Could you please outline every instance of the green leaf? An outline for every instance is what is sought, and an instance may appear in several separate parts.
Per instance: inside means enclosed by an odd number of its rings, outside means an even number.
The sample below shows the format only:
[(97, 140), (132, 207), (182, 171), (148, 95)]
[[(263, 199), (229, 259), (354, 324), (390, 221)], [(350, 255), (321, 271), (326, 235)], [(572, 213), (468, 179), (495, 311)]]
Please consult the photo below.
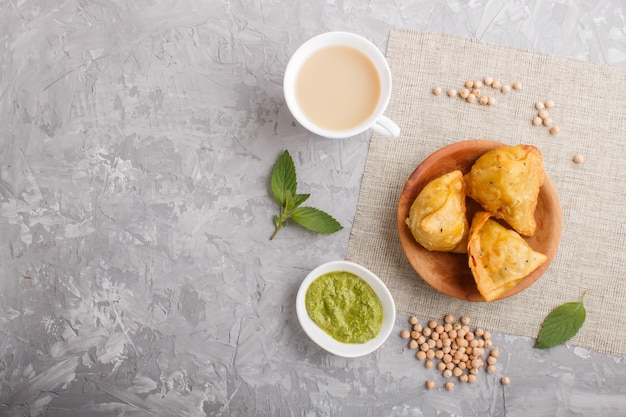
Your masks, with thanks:
[(568, 302), (554, 309), (544, 320), (541, 330), (533, 348), (546, 349), (566, 342), (576, 335), (586, 319), (586, 310), (583, 303), (584, 299), (584, 294), (579, 302)]
[(282, 228), (286, 227), (288, 219), (292, 219), (297, 223), (310, 230), (321, 233), (332, 233), (342, 229), (342, 227), (336, 220), (326, 213), (320, 210), (309, 207), (300, 207), (310, 196), (310, 194), (297, 194), (297, 183), (295, 167), (293, 160), (286, 149), (279, 157), (274, 166), (271, 177), (271, 189), (274, 196), (280, 205), (280, 214), (273, 217), (275, 229), (269, 240), (272, 240)]
[(289, 196), (295, 196), (297, 184), (295, 166), (293, 161), (288, 151), (286, 149), (278, 159), (274, 166), (271, 178), (271, 188), (274, 196), (281, 206), (285, 207)]
[(294, 209), (291, 213), (291, 217), (295, 222), (308, 229), (315, 232), (329, 234), (342, 229), (342, 226), (330, 215), (318, 209), (310, 207), (301, 207)]
[(294, 207), (288, 207), (286, 208), (290, 211), (298, 207), (310, 197), (310, 194), (296, 194), (293, 199), (292, 203)]

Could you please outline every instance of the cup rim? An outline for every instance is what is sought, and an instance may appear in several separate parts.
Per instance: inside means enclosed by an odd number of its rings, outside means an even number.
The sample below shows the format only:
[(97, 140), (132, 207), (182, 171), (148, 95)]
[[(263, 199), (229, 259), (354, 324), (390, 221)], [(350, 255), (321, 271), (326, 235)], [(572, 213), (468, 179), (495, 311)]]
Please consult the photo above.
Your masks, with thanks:
[[(317, 135), (332, 139), (341, 139), (355, 136), (371, 128), (384, 113), (390, 101), (392, 90), (392, 80), (390, 67), (383, 53), (369, 40), (362, 36), (355, 33), (343, 31), (328, 31), (317, 35), (309, 39), (299, 46), (290, 58), (286, 67), (283, 80), (283, 93), (288, 107), (293, 117), (307, 130)], [(300, 67), (313, 53), (326, 46), (336, 45), (347, 45), (346, 41), (324, 44), (327, 39), (338, 39), (350, 40), (366, 46), (362, 48), (356, 47), (359, 51), (365, 53), (375, 67), (381, 83), (381, 93), (375, 110), (368, 118), (358, 125), (350, 129), (336, 130), (326, 129), (310, 121), (301, 109), (295, 94), (295, 85)], [(352, 43), (347, 46), (355, 47)], [(310, 47), (316, 44), (321, 44), (318, 46)]]

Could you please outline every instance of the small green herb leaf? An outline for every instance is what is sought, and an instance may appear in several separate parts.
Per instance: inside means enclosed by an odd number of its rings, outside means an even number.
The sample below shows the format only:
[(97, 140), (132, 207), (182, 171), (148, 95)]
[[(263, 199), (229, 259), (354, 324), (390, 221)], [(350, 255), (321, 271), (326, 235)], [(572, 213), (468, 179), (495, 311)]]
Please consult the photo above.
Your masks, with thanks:
[(568, 302), (556, 308), (545, 318), (534, 348), (544, 349), (559, 345), (566, 342), (576, 335), (586, 319), (586, 310), (583, 303), (585, 294), (584, 294), (579, 302)]
[(293, 207), (289, 208), (289, 210), (292, 210), (298, 207), (310, 197), (310, 194), (297, 194), (294, 196), (293, 203)]
[(286, 206), (288, 196), (295, 196), (297, 184), (295, 167), (292, 159), (288, 151), (286, 149), (278, 159), (274, 166), (271, 178), (271, 188), (274, 196), (281, 206)]
[(310, 194), (298, 194), (295, 166), (289, 153), (286, 149), (280, 156), (274, 166), (271, 177), (271, 189), (274, 196), (280, 205), (280, 215), (275, 215), (273, 219), (275, 227), (275, 230), (269, 239), (271, 240), (276, 236), (280, 229), (284, 228), (287, 224), (287, 220), (291, 218), (297, 223), (310, 230), (321, 233), (332, 233), (342, 229), (342, 226), (330, 215), (318, 209), (307, 207), (300, 207), (310, 196)]
[(310, 207), (301, 207), (294, 209), (291, 213), (291, 218), (300, 225), (312, 231), (326, 234), (333, 233), (342, 229), (342, 226), (330, 215), (318, 209)]

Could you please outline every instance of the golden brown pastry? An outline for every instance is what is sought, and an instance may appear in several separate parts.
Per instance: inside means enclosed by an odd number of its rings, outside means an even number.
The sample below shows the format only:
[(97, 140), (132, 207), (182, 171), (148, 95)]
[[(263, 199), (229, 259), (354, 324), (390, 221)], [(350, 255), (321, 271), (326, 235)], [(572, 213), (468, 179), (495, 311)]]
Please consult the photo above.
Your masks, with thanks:
[(522, 237), (513, 230), (508, 229), (494, 220), (490, 219), (491, 214), (487, 212), (477, 212), (473, 219), (469, 234), (467, 250), (469, 258), (469, 265), (480, 293), (487, 302), (497, 299), (545, 262), (547, 258), (544, 254), (534, 251)]
[(469, 226), (466, 215), (466, 197), (465, 186), (462, 171), (456, 170), (431, 181), (425, 186), (414, 201), (409, 212), (409, 216), (406, 221), (416, 241), (429, 250), (435, 251), (466, 253), (466, 242)]
[(540, 188), (543, 184), (545, 176), (542, 156), (539, 150), (531, 145), (516, 145), (497, 148), (487, 152), (478, 158), (465, 178), (468, 195), (482, 206), (484, 210), (491, 212), (495, 217), (505, 220), (511, 227), (519, 233), (526, 236), (532, 236), (536, 228), (536, 223), (534, 215), (537, 205)]

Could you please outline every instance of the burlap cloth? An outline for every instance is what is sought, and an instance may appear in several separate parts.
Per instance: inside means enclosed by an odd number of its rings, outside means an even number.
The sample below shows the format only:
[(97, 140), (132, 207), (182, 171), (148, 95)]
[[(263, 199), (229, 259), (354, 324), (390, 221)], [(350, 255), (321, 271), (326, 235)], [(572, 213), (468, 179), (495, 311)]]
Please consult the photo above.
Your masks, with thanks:
[[(392, 30), (386, 54), (393, 74), (394, 92), (387, 113), (402, 129), (401, 138), (390, 139), (374, 134), (371, 141), (346, 258), (370, 268), (386, 283), (394, 297), (399, 312), (416, 315), (421, 319), (440, 319), (444, 314), (469, 315), (473, 324), (508, 334), (536, 337), (545, 316), (556, 306), (569, 301), (578, 301), (586, 289), (587, 320), (581, 330), (569, 343), (617, 356), (626, 356), (626, 165), (626, 70), (618, 68), (485, 43), (460, 37), (406, 30)], [(412, 268), (402, 250), (396, 224), (397, 203), (406, 181), (414, 170), (429, 154), (446, 145), (467, 139), (488, 139), (511, 144), (527, 143), (537, 146), (542, 152), (547, 173), (558, 190), (563, 212), (562, 238), (556, 257), (543, 275), (525, 291), (507, 299), (490, 303), (468, 302), (448, 297), (431, 288)], [(493, 106), (483, 106), (449, 98), (445, 93), (449, 87), (461, 90), (466, 80), (482, 79), (488, 75), (510, 85), (516, 80), (522, 83), (522, 89), (505, 94), (489, 93), (498, 100)], [(537, 113), (533, 103), (549, 99), (557, 104), (549, 113), (561, 132), (552, 136), (546, 127), (533, 125), (531, 121)], [(444, 92), (438, 97), (430, 91), (439, 85)], [(576, 154), (584, 155), (584, 163), (572, 162)]]

